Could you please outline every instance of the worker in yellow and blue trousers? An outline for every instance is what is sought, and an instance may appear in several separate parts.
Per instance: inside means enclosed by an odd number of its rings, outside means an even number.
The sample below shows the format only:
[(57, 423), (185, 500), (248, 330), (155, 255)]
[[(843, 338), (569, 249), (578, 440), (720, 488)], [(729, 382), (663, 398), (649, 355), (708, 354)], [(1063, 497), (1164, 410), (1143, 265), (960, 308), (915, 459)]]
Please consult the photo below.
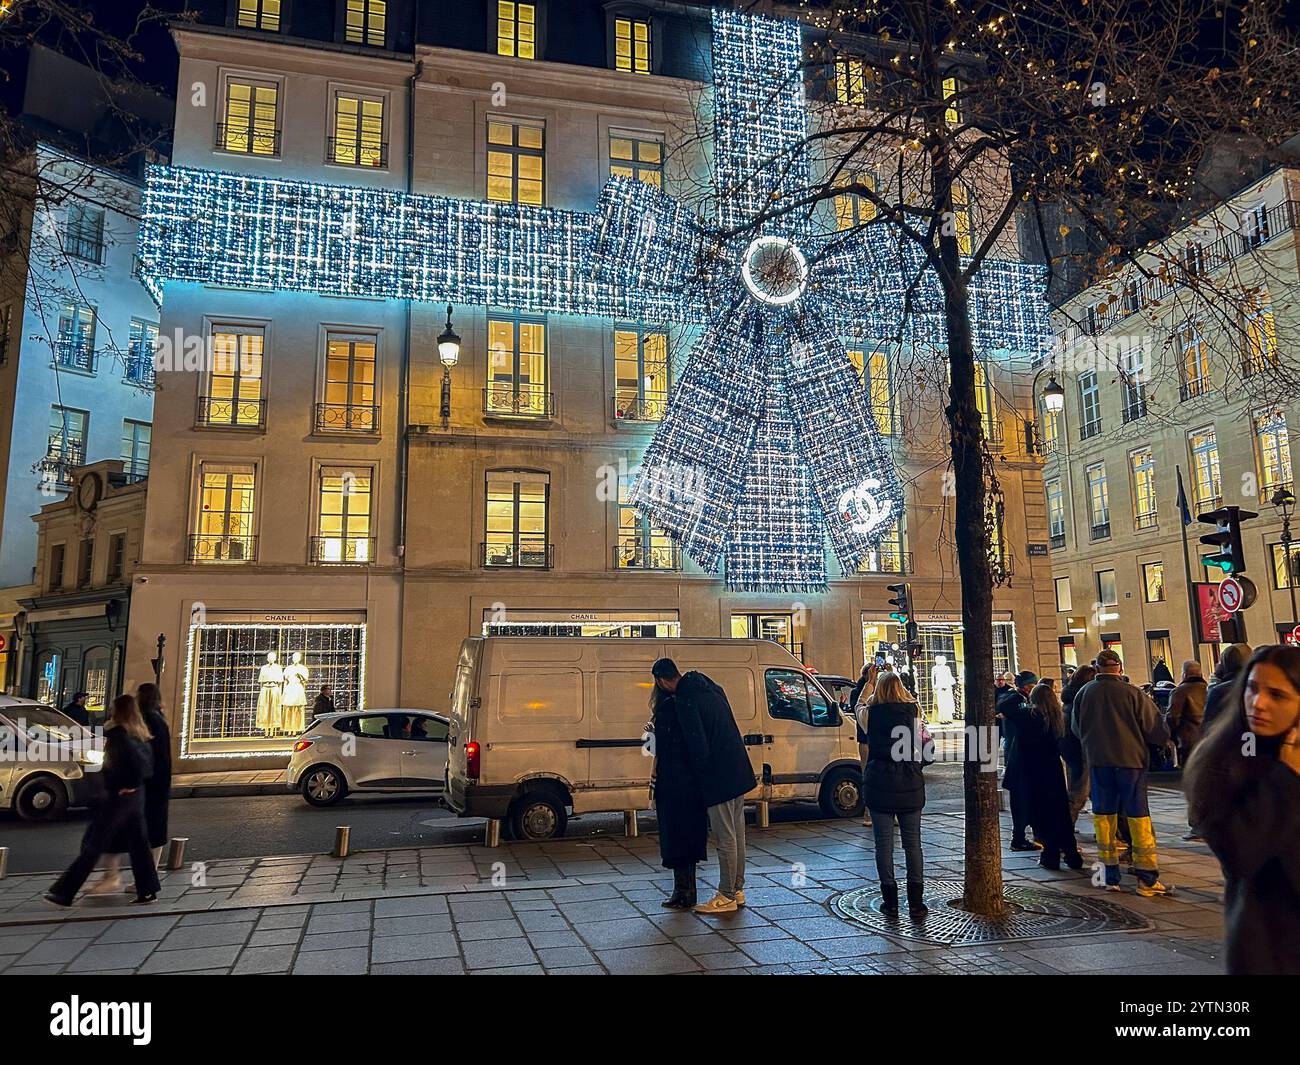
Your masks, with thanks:
[(1125, 817), (1131, 835), (1132, 859), (1138, 881), (1137, 892), (1146, 897), (1171, 895), (1172, 889), (1160, 881), (1155, 836), (1148, 805), (1147, 780), (1149, 761), (1148, 744), (1162, 745), (1169, 737), (1157, 708), (1149, 696), (1123, 679), (1123, 665), (1116, 651), (1105, 649), (1096, 656), (1098, 676), (1079, 691), (1073, 702), (1073, 726), (1090, 768), (1091, 797), (1099, 858), (1105, 867), (1105, 889), (1120, 891), (1118, 816)]

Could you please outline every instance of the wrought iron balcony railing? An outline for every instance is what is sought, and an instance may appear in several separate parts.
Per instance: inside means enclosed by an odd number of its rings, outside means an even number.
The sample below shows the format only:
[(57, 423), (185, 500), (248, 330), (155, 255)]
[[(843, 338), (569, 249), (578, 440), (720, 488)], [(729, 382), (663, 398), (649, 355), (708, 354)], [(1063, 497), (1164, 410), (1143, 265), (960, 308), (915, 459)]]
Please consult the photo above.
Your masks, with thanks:
[(548, 569), (552, 568), (553, 546), (540, 539), (520, 536), (517, 540), (507, 540), (500, 542), (486, 542), (481, 544), (482, 566), (496, 568), (515, 568)]
[(1208, 393), (1212, 387), (1209, 377), (1197, 377), (1189, 380), (1184, 380), (1180, 386), (1180, 400), (1184, 402), (1199, 397)]
[(680, 546), (670, 542), (666, 543), (648, 544), (641, 538), (633, 538), (620, 541), (614, 548), (614, 568), (648, 571), (680, 571), (682, 567), (682, 555)]
[(1065, 547), (1066, 543), (1066, 534), (1063, 532), (1050, 534), (1050, 545), (1051, 549), (1061, 549)]
[(668, 404), (667, 392), (644, 392), (636, 395), (629, 392), (616, 395), (613, 402), (613, 416), (616, 422), (649, 423), (656, 423), (662, 420)]
[(92, 340), (86, 337), (61, 337), (53, 342), (53, 359), (55, 364), (61, 368), (70, 369), (91, 374), (95, 372), (97, 359)]
[(249, 535), (225, 534), (193, 534), (189, 538), (188, 560), (192, 562), (205, 563), (240, 563), (253, 561), (256, 556), (257, 537)]
[(310, 542), (310, 559), (313, 564), (324, 565), (366, 565), (373, 562), (375, 551), (375, 537), (329, 536), (314, 536)]
[(265, 425), (265, 399), (243, 399), (203, 396), (198, 399), (197, 426), (205, 428), (263, 429)]
[(493, 384), (484, 389), (484, 412), (487, 416), (541, 419), (554, 417), (554, 397), (541, 386), (509, 383)]
[(315, 409), (315, 429), (320, 432), (374, 433), (379, 432), (379, 407), (375, 405), (364, 405), (317, 403)]
[(382, 169), (388, 166), (388, 146), (386, 142), (372, 143), (351, 138), (327, 137), (325, 160), (328, 164)]
[(891, 547), (878, 547), (867, 554), (859, 568), (860, 573), (890, 574), (909, 574), (913, 572), (911, 552), (901, 551)]
[(1134, 525), (1137, 530), (1143, 530), (1157, 527), (1158, 520), (1156, 511), (1134, 513)]
[(221, 123), (216, 126), (216, 132), (214, 144), (218, 150), (235, 153), (270, 156), (279, 156), (281, 148), (281, 130), (277, 128), (269, 130), (261, 129), (244, 124), (240, 125)]
[(1090, 532), (1090, 540), (1095, 541), (1109, 538), (1111, 534), (1111, 525), (1108, 519), (1105, 521), (1092, 524)]
[(85, 455), (84, 448), (73, 445), (63, 445), (59, 447), (52, 447), (36, 465), (36, 469), (43, 484), (52, 484), (59, 487), (71, 487), (73, 470), (85, 464)]

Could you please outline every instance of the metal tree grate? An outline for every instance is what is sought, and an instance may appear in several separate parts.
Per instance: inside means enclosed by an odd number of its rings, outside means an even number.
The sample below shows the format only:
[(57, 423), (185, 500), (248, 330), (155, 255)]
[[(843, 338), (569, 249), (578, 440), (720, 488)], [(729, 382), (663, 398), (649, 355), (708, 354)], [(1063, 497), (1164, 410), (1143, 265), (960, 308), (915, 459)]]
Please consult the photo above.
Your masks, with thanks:
[(833, 908), (840, 916), (871, 931), (891, 937), (958, 946), (1021, 940), (1031, 940), (1143, 930), (1153, 927), (1145, 918), (1123, 907), (1103, 900), (1068, 894), (1037, 885), (1009, 885), (1004, 888), (1005, 913), (994, 919), (958, 909), (964, 889), (961, 880), (939, 880), (926, 883), (925, 900), (930, 912), (924, 922), (913, 923), (907, 915), (905, 902), (900, 901), (900, 915), (889, 918), (878, 911), (882, 900), (877, 886), (842, 893), (833, 902)]

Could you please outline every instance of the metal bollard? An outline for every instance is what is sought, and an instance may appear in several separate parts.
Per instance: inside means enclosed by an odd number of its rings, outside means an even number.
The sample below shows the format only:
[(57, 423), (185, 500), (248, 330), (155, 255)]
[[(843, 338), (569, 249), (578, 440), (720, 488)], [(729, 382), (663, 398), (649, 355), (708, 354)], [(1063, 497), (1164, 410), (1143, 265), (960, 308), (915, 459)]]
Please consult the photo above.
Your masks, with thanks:
[(188, 837), (174, 837), (170, 840), (164, 868), (168, 870), (179, 870), (183, 868), (185, 851)]
[(769, 811), (769, 802), (760, 800), (756, 804), (756, 812), (755, 827), (759, 829), (766, 829), (770, 826)]
[(333, 850), (330, 852), (331, 856), (342, 859), (347, 857), (349, 852), (350, 832), (350, 826), (336, 826), (336, 832)]
[(9, 848), (5, 847), (0, 847), (0, 879), (4, 878), (6, 874)]
[(998, 796), (999, 805), (998, 807), (1000, 812), (1006, 812), (1008, 808), (1007, 792), (999, 787)]
[(624, 836), (630, 838), (636, 838), (638, 835), (637, 810), (623, 811), (624, 825)]
[(486, 823), (485, 840), (485, 846), (489, 848), (496, 848), (500, 846), (500, 840), (502, 821), (494, 819), (488, 819)]

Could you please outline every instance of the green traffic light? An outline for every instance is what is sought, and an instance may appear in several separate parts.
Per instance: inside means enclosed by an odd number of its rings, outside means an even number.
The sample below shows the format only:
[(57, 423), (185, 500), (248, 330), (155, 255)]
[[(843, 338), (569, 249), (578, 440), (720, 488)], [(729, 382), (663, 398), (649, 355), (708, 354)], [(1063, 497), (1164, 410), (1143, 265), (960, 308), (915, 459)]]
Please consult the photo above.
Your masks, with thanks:
[(1227, 574), (1234, 572), (1234, 565), (1230, 560), (1222, 559), (1215, 556), (1203, 556), (1201, 560), (1204, 566), (1216, 568)]

